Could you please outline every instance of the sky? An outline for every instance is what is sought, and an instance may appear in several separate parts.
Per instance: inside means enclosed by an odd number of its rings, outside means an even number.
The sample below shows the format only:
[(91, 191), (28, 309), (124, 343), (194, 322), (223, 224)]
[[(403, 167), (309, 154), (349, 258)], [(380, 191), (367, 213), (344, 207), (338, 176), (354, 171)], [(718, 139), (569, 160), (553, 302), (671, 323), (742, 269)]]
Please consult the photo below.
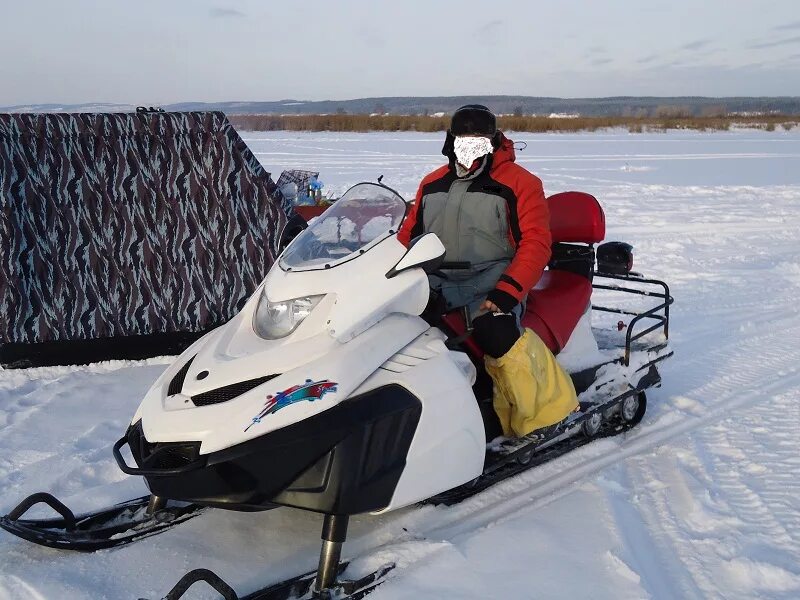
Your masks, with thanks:
[(605, 0), (514, 0), (405, 0), (390, 3), (378, 0), (283, 0), (0, 0), (0, 106), (108, 102), (136, 105), (199, 101), (315, 100), (389, 96), (434, 96), (495, 94), (570, 97), (630, 95), (776, 96), (800, 94), (800, 2), (796, 0)]

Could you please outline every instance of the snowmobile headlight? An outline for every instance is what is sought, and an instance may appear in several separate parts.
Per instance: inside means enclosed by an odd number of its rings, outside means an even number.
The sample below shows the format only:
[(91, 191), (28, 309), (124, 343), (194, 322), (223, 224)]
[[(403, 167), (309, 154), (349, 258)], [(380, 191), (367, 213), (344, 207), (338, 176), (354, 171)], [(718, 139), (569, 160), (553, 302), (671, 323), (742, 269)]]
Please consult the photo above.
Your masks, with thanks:
[(271, 340), (284, 338), (294, 331), (319, 303), (324, 295), (302, 297), (280, 302), (269, 302), (265, 289), (261, 294), (254, 318), (254, 329), (260, 337)]

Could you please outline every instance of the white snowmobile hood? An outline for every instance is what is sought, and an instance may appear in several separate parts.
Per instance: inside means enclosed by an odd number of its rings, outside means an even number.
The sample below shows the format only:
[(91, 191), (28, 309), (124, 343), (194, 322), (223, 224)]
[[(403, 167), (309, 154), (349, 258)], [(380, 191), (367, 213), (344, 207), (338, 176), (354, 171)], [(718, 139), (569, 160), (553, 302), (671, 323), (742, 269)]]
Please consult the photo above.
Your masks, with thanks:
[[(147, 442), (201, 442), (201, 455), (224, 449), (327, 410), (342, 401), (389, 358), (429, 327), (419, 316), (429, 299), (428, 275), (420, 268), (412, 268), (387, 278), (387, 274), (408, 251), (397, 239), (393, 229), (362, 247), (355, 256), (326, 268), (289, 270), (277, 262), (237, 316), (191, 345), (158, 379), (146, 395), (131, 423), (141, 420)], [(307, 296), (325, 296), (290, 335), (272, 341), (259, 336), (254, 329), (254, 317), (263, 293), (271, 303)], [(246, 391), (229, 387), (266, 377), (270, 378)]]

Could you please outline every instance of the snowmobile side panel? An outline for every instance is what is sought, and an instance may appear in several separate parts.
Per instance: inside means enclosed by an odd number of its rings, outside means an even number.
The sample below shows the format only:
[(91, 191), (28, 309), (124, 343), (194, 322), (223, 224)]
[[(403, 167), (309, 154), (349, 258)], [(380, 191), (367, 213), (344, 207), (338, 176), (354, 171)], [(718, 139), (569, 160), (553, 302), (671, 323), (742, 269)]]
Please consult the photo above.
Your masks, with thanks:
[[(188, 371), (182, 393), (165, 397), (163, 391), (147, 395), (141, 407), (141, 421), (148, 442), (200, 442), (200, 455), (210, 454), (272, 432), (328, 410), (344, 400), (388, 358), (403, 346), (428, 329), (428, 325), (418, 317), (392, 313), (358, 337), (358, 344), (341, 344), (329, 338), (332, 351), (321, 356), (315, 356), (314, 338), (303, 340), (297, 345), (308, 346), (307, 359), (288, 371), (276, 375), (275, 363), (282, 352), (279, 347), (259, 354), (258, 370), (239, 370), (239, 381), (252, 379), (256, 376), (274, 375), (261, 384), (224, 402), (200, 406), (193, 404), (187, 388), (199, 391), (199, 387), (189, 388), (188, 381), (197, 377), (194, 373), (199, 369), (211, 372), (201, 383), (212, 380), (218, 370), (230, 370), (232, 361), (203, 359), (211, 350), (200, 348)], [(226, 377), (221, 383), (228, 385), (229, 381)], [(308, 362), (308, 354), (316, 358)]]
[(430, 329), (396, 354), (362, 385), (359, 391), (391, 384), (400, 384), (422, 400), (422, 415), (407, 456), (406, 465), (390, 503), (382, 512), (408, 505), (475, 478), (482, 472), (486, 442), (481, 414), (470, 384), (474, 379), (474, 368), (468, 360), (458, 360), (463, 354), (449, 350), (445, 345), (443, 333), (437, 329)]
[[(135, 462), (141, 467), (152, 492), (159, 496), (234, 510), (250, 510), (282, 505), (331, 514), (354, 514), (382, 509), (389, 504), (405, 467), (409, 449), (422, 413), (422, 405), (419, 399), (407, 389), (395, 384), (381, 387), (350, 398), (323, 412), (270, 433), (204, 456), (207, 462), (203, 468), (178, 473), (176, 467), (196, 459), (191, 444), (161, 444), (148, 442), (139, 422), (130, 428), (127, 437)], [(152, 475), (160, 469), (165, 476)]]

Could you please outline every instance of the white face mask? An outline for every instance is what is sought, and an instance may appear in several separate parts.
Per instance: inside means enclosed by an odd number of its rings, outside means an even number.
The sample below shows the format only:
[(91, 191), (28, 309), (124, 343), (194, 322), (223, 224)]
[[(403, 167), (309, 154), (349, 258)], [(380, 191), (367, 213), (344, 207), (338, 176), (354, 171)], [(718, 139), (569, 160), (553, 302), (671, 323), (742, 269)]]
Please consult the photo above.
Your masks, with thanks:
[(454, 139), (454, 152), (458, 163), (466, 169), (470, 168), (475, 160), (491, 153), (493, 149), (490, 139), (485, 137), (459, 136)]

